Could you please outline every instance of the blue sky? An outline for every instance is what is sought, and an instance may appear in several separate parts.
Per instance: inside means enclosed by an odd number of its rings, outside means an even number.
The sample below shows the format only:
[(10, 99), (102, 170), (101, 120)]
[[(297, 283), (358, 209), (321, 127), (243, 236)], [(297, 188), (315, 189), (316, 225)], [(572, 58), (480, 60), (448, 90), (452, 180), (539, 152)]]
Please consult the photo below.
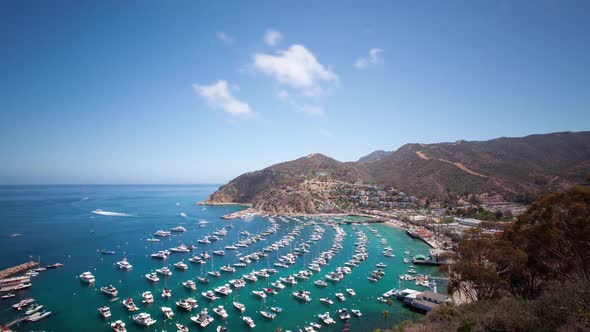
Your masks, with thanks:
[(354, 160), (376, 149), (393, 150), (408, 142), (429, 143), (462, 139), (477, 140), (559, 131), (590, 130), (590, 1), (128, 1), (0, 1), (0, 184), (61, 183), (222, 183), (242, 173), (315, 152), (323, 153), (342, 161)]

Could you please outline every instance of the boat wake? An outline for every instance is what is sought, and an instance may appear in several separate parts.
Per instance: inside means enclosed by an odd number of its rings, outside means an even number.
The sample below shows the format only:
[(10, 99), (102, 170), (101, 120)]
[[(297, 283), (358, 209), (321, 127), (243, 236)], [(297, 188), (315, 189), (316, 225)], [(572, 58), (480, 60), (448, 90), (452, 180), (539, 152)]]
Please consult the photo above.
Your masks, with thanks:
[(181, 217), (188, 219), (188, 215), (186, 213), (182, 212), (180, 214)]
[(126, 213), (118, 212), (104, 211), (100, 209), (97, 209), (91, 212), (99, 215), (108, 216), (128, 217), (131, 217), (132, 215)]

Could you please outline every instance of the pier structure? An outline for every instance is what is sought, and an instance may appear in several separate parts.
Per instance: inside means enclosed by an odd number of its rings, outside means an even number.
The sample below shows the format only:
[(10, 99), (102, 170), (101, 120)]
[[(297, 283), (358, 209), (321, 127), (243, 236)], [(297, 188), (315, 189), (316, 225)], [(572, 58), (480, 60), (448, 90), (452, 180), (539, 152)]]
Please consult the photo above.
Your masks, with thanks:
[(0, 271), (0, 279), (3, 279), (11, 276), (31, 269), (36, 268), (39, 264), (38, 262), (31, 261), (12, 267), (8, 268), (4, 270)]

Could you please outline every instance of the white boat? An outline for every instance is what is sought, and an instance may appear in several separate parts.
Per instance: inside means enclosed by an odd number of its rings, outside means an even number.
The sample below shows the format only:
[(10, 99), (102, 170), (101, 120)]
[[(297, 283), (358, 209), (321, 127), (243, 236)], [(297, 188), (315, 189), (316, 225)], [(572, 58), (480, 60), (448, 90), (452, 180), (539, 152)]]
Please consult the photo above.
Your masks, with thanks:
[(167, 288), (164, 288), (162, 291), (161, 297), (162, 296), (164, 298), (169, 297), (167, 298), (171, 297), (172, 293), (171, 295), (171, 290)]
[(233, 273), (237, 270), (235, 268), (229, 265), (224, 265), (226, 266), (223, 266), (219, 269), (223, 272)]
[(200, 314), (196, 316), (192, 316), (190, 317), (191, 321), (204, 328), (205, 327), (209, 325), (214, 319), (213, 317), (209, 315), (207, 309), (203, 309)]
[(195, 282), (191, 280), (188, 280), (182, 283), (184, 287), (191, 290), (195, 290), (197, 289), (196, 284)]
[(315, 281), (314, 284), (319, 287), (325, 287), (329, 284), (323, 280), (319, 279)]
[(154, 234), (154, 236), (159, 237), (167, 237), (171, 235), (171, 232), (167, 231), (159, 230)]
[(213, 301), (218, 299), (220, 298), (214, 295), (213, 291), (212, 291), (208, 290), (210, 291), (202, 292), (202, 296), (211, 301)]
[(148, 279), (150, 281), (155, 282), (159, 281), (159, 279), (157, 275), (157, 273), (153, 272), (151, 273), (149, 273), (145, 275), (146, 279)]
[(213, 309), (213, 311), (223, 319), (226, 319), (228, 317), (228, 313), (227, 312), (221, 304)]
[(152, 319), (150, 314), (146, 313), (140, 313), (140, 314), (133, 316), (133, 320), (138, 324), (144, 326), (150, 326), (156, 323), (156, 320)]
[(118, 295), (118, 291), (114, 286), (110, 285), (109, 286), (105, 286), (100, 288), (101, 292), (108, 295), (112, 297), (116, 297)]
[(245, 310), (245, 305), (241, 303), (234, 301), (233, 304), (234, 307), (242, 312), (246, 311)]
[(132, 298), (128, 298), (128, 299), (122, 301), (123, 305), (127, 308), (128, 311), (136, 311), (140, 309), (134, 303)]
[(181, 246), (170, 248), (171, 253), (172, 252), (181, 253), (186, 253), (190, 252), (190, 250), (187, 246), (183, 245), (179, 245)]
[(128, 259), (123, 259), (123, 260), (116, 263), (119, 269), (128, 270), (132, 268), (132, 265), (126, 260)]
[(142, 293), (143, 302), (142, 300), (142, 302), (147, 304), (155, 302), (152, 294), (150, 291), (146, 291)]
[(196, 303), (193, 303), (187, 299), (182, 299), (178, 301), (177, 300), (176, 305), (180, 308), (184, 310), (189, 311), (190, 311), (196, 308), (199, 305), (195, 306), (194, 304)]
[(170, 229), (171, 232), (185, 232), (187, 231), (186, 228), (180, 225)]
[(176, 331), (179, 332), (187, 332), (189, 331), (188, 327), (179, 323), (176, 323), (176, 326), (178, 330)]
[(336, 321), (332, 318), (330, 316), (329, 312), (325, 312), (324, 314), (318, 314), (318, 318), (320, 318), (320, 319), (324, 324), (328, 325), (336, 323)]
[(339, 299), (341, 301), (345, 301), (346, 299), (343, 293), (336, 293), (335, 295), (337, 299)]
[(268, 296), (262, 291), (259, 291), (253, 290), (252, 293), (257, 296), (263, 299), (264, 299)]
[(338, 312), (341, 320), (347, 320), (351, 318), (350, 314), (349, 314), (347, 309), (340, 309)]
[(271, 283), (272, 286), (280, 290), (284, 289), (286, 286), (281, 283), (280, 281), (276, 281), (276, 282)]
[(329, 298), (320, 298), (320, 300), (319, 298), (320, 302), (332, 305), (334, 303), (333, 300), (332, 300)]
[(284, 310), (280, 307), (271, 307), (271, 310), (276, 313), (280, 313)]
[(223, 256), (225, 255), (225, 251), (223, 250), (216, 250), (212, 252), (215, 255)]
[(386, 268), (387, 266), (387, 265), (381, 262), (375, 265), (377, 266), (375, 267), (380, 268)]
[(29, 308), (25, 313), (25, 315), (30, 315), (41, 310), (43, 307), (43, 305), (35, 304)]
[(172, 273), (168, 267), (163, 267), (159, 269), (156, 269), (156, 273), (159, 274), (166, 276), (172, 276)]
[(20, 311), (23, 308), (35, 302), (35, 299), (31, 298), (26, 298), (28, 299), (21, 300), (21, 301), (17, 303), (12, 305), (12, 309), (13, 308)]
[(166, 251), (158, 251), (160, 252), (153, 253), (151, 254), (151, 258), (158, 259), (167, 259), (169, 255), (170, 254)]
[(223, 295), (226, 296), (232, 293), (233, 292), (229, 284), (225, 284), (225, 285), (220, 286), (216, 288), (215, 287), (215, 292)]
[(29, 322), (36, 322), (47, 317), (53, 313), (50, 311), (43, 311), (41, 312), (37, 312), (27, 317), (25, 320)]
[(125, 332), (127, 331), (125, 327), (126, 326), (124, 322), (122, 320), (118, 320), (110, 324), (111, 328), (116, 332)]
[(250, 328), (254, 328), (256, 326), (252, 318), (248, 317), (249, 316), (245, 316), (244, 315), (243, 320)]
[(350, 288), (348, 288), (347, 287), (346, 292), (352, 296), (356, 296), (356, 291), (355, 293), (354, 289)]
[(6, 299), (11, 298), (16, 296), (16, 294), (14, 293), (7, 293), (7, 294), (0, 296), (1, 299)]
[(95, 277), (90, 273), (92, 272), (83, 272), (79, 277), (79, 279), (83, 282), (90, 284), (95, 282)]
[(212, 276), (219, 277), (221, 276), (220, 272), (218, 271), (209, 271), (208, 274)]
[(185, 263), (181, 261), (176, 263), (173, 265), (177, 268), (175, 269), (183, 270), (183, 271), (188, 269), (188, 265)]
[(303, 301), (306, 302), (310, 302), (311, 300), (309, 291), (305, 291), (301, 290), (302, 291), (297, 291), (292, 293), (292, 295), (298, 299)]
[(160, 239), (154, 238), (148, 238), (147, 241), (150, 242), (160, 242)]
[(172, 308), (168, 307), (161, 307), (161, 309), (166, 319), (173, 319), (174, 315)]
[(350, 311), (357, 317), (361, 317), (362, 315), (363, 314), (359, 311), (361, 310), (353, 309)]
[(274, 313), (266, 311), (260, 311), (260, 314), (264, 317), (268, 319), (274, 319), (276, 317), (276, 313)]

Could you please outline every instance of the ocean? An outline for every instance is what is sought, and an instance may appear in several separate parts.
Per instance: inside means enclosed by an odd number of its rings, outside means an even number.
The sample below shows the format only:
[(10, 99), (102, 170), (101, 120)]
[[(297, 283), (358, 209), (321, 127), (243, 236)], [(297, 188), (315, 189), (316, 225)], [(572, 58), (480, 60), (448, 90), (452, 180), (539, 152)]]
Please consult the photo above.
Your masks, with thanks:
[[(348, 328), (352, 331), (369, 331), (379, 328), (389, 328), (396, 323), (421, 317), (396, 301), (391, 308), (375, 299), (383, 293), (399, 286), (399, 275), (407, 272), (409, 264), (403, 264), (404, 250), (410, 250), (413, 254), (429, 252), (427, 245), (406, 235), (402, 230), (384, 225), (372, 225), (389, 243), (397, 257), (389, 258), (382, 256), (383, 246), (374, 234), (362, 227), (369, 239), (368, 246), (369, 258), (341, 281), (324, 288), (315, 287), (313, 282), (344, 263), (353, 254), (356, 237), (350, 225), (342, 225), (346, 233), (343, 249), (322, 270), (307, 281), (301, 281), (293, 287), (288, 286), (277, 295), (269, 295), (264, 303), (250, 293), (267, 286), (268, 282), (262, 279), (209, 304), (200, 293), (212, 289), (251, 270), (271, 267), (277, 257), (289, 252), (289, 247), (238, 270), (234, 275), (223, 274), (219, 279), (205, 275), (211, 268), (211, 261), (203, 266), (187, 262), (192, 255), (174, 253), (165, 261), (150, 259), (152, 252), (183, 244), (196, 244), (195, 253), (220, 249), (238, 240), (240, 232), (246, 230), (254, 234), (263, 232), (269, 225), (267, 218), (257, 217), (247, 220), (222, 220), (220, 216), (244, 208), (239, 206), (199, 206), (194, 203), (203, 200), (218, 188), (211, 185), (161, 185), (97, 186), (66, 185), (62, 186), (1, 186), (0, 192), (0, 270), (30, 260), (40, 260), (41, 265), (64, 263), (63, 267), (42, 272), (32, 279), (32, 287), (18, 292), (16, 298), (0, 300), (0, 325), (16, 319), (19, 314), (10, 305), (31, 296), (54, 314), (41, 321), (12, 326), (14, 331), (110, 331), (109, 322), (120, 319), (126, 322), (128, 331), (177, 331), (174, 322), (181, 322), (194, 331), (201, 330), (188, 318), (204, 308), (211, 309), (222, 303), (230, 316), (224, 322), (210, 310), (215, 319), (205, 330), (214, 331), (220, 324), (230, 331), (250, 331), (241, 319), (242, 315), (231, 304), (236, 295), (246, 306), (245, 315), (252, 317), (256, 324), (255, 331), (297, 330), (318, 321), (317, 314), (329, 311), (337, 323), (321, 330), (338, 331)], [(310, 252), (299, 258), (294, 266), (279, 270), (279, 274), (270, 276), (269, 281), (303, 270), (320, 252), (331, 248), (334, 232), (330, 226), (324, 226), (326, 230), (321, 241), (310, 246)], [(239, 248), (243, 254), (261, 250), (293, 229), (297, 223), (279, 221), (280, 231), (246, 248)], [(174, 274), (165, 282), (173, 294), (171, 299), (163, 299), (160, 295), (165, 283), (162, 276), (156, 285), (146, 280), (144, 274), (169, 265)], [(209, 245), (197, 244), (196, 240), (228, 224), (233, 224), (226, 237)], [(182, 224), (188, 231), (165, 238), (160, 242), (146, 242), (158, 229), (166, 230)], [(130, 317), (140, 312), (150, 313), (158, 322), (149, 328), (136, 325)], [(191, 313), (180, 311), (173, 302), (191, 296), (197, 299), (199, 307)], [(379, 261), (387, 264), (385, 277), (377, 283), (370, 283), (366, 278)], [(339, 308), (360, 309), (363, 316), (350, 318), (348, 325), (338, 319), (336, 312)], [(213, 256), (213, 267), (218, 270), (220, 266), (237, 262), (236, 253), (229, 250), (225, 256)], [(200, 275), (210, 277), (210, 284), (197, 283), (197, 291), (191, 292), (180, 283)], [(111, 284), (118, 288), (120, 300), (111, 303), (99, 288)], [(273, 320), (266, 320), (258, 311), (278, 305), (285, 310)], [(306, 304), (298, 302), (291, 294), (292, 290), (311, 290), (312, 301)], [(131, 296), (142, 310), (134, 313), (127, 312), (120, 301)], [(96, 282), (89, 286), (81, 283), (77, 277), (86, 270), (95, 274)], [(354, 288), (357, 295), (340, 302), (334, 298), (334, 293), (343, 292), (347, 288)], [(141, 303), (141, 293), (151, 289), (156, 301), (148, 306)], [(117, 270), (115, 263), (126, 257), (134, 267), (129, 271)], [(106, 321), (98, 315), (97, 308), (109, 305), (113, 316)], [(176, 319), (166, 321), (161, 311), (162, 306), (173, 307)], [(190, 266), (186, 272), (178, 271), (171, 265), (183, 259)], [(313, 227), (305, 227), (293, 246), (307, 239)], [(437, 268), (416, 266), (418, 273), (437, 275)], [(331, 307), (321, 303), (318, 298), (329, 296), (336, 302)], [(100, 249), (116, 251), (115, 255), (101, 255)], [(407, 281), (401, 287), (424, 289)], [(198, 227), (201, 221), (210, 222), (204, 227)], [(382, 314), (385, 310), (390, 314), (386, 317)], [(21, 236), (9, 237), (17, 232)]]

